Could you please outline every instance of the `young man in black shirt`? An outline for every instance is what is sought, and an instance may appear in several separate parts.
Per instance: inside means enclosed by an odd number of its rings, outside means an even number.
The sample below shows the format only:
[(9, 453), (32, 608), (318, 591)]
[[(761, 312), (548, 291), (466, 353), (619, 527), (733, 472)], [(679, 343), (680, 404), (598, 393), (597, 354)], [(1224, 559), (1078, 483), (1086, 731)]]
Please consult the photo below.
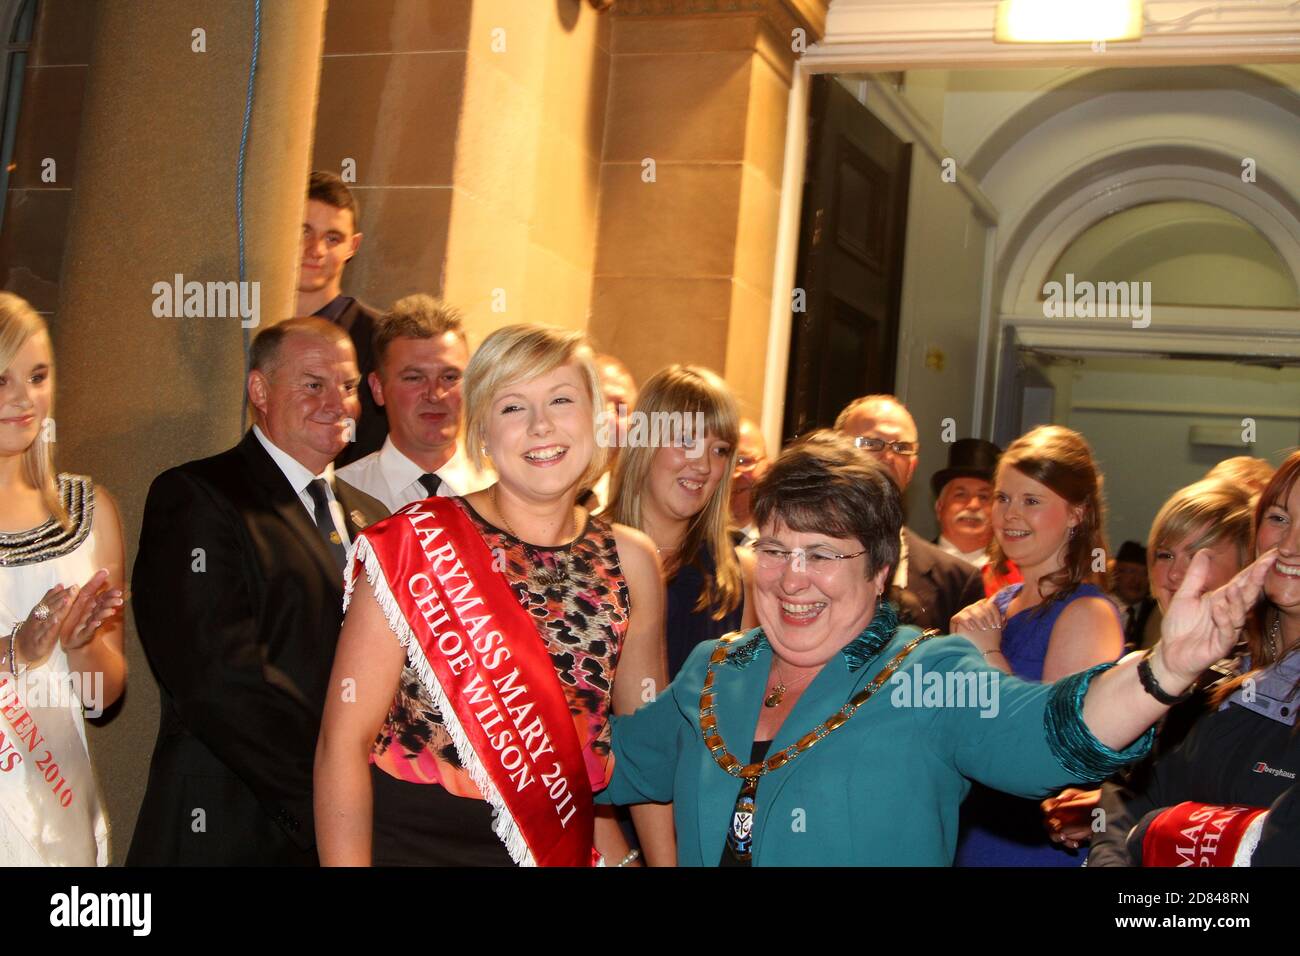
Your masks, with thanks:
[(377, 314), (358, 300), (342, 293), (342, 279), (345, 265), (358, 251), (362, 238), (359, 226), (359, 209), (350, 191), (339, 177), (329, 172), (315, 171), (310, 175), (302, 233), (302, 248), (295, 315), (323, 317), (347, 331), (353, 341), (361, 374), (361, 414), (354, 437), (335, 462), (341, 466), (379, 450), (387, 433), (386, 418), (375, 402), (367, 380), (374, 367), (372, 337)]

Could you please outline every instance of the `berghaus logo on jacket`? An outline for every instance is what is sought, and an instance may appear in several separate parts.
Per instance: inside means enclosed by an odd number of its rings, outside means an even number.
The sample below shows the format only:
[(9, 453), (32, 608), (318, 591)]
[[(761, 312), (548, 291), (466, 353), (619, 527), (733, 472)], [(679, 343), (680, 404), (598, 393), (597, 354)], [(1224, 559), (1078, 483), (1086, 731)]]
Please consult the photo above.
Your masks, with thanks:
[(1294, 780), (1296, 777), (1295, 773), (1279, 768), (1271, 768), (1265, 762), (1261, 761), (1256, 763), (1253, 768), (1253, 772), (1267, 774), (1288, 779)]

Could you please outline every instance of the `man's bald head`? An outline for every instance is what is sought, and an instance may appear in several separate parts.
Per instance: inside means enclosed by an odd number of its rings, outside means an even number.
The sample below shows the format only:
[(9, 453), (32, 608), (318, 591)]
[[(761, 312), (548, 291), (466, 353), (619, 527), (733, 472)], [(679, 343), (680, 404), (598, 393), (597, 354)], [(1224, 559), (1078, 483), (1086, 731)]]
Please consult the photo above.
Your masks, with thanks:
[(911, 448), (911, 454), (902, 454), (887, 446), (877, 451), (866, 450), (889, 469), (902, 490), (906, 489), (917, 467), (919, 446), (917, 426), (909, 411), (895, 396), (886, 394), (873, 394), (854, 400), (837, 416), (835, 429), (855, 439), (875, 439), (888, 443), (901, 443)]
[(293, 334), (313, 336), (334, 345), (344, 341), (351, 342), (350, 335), (339, 326), (323, 318), (315, 316), (293, 318), (262, 328), (255, 337), (250, 347), (249, 360), (250, 371), (258, 371), (270, 378), (280, 363), (282, 348), (286, 339)]

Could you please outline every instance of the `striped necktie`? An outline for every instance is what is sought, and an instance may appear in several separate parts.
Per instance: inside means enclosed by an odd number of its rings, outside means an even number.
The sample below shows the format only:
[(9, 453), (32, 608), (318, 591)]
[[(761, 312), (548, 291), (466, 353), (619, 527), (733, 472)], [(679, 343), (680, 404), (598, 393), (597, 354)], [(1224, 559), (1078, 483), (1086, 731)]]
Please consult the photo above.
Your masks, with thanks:
[(315, 478), (308, 484), (307, 489), (315, 504), (314, 519), (317, 527), (341, 572), (345, 568), (347, 551), (343, 546), (330, 509), (326, 481), (321, 478)]

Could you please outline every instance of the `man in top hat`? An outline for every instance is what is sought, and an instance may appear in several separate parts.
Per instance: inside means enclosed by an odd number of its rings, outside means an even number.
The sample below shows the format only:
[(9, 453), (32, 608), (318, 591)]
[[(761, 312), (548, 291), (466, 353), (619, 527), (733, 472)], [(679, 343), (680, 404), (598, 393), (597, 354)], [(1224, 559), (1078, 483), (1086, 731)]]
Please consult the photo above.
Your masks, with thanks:
[(931, 484), (935, 497), (935, 509), (940, 531), (935, 543), (942, 550), (982, 569), (989, 561), (987, 550), (993, 534), (991, 519), (994, 476), (1001, 449), (992, 443), (978, 438), (967, 438), (956, 441), (950, 446), (948, 467), (933, 474)]

